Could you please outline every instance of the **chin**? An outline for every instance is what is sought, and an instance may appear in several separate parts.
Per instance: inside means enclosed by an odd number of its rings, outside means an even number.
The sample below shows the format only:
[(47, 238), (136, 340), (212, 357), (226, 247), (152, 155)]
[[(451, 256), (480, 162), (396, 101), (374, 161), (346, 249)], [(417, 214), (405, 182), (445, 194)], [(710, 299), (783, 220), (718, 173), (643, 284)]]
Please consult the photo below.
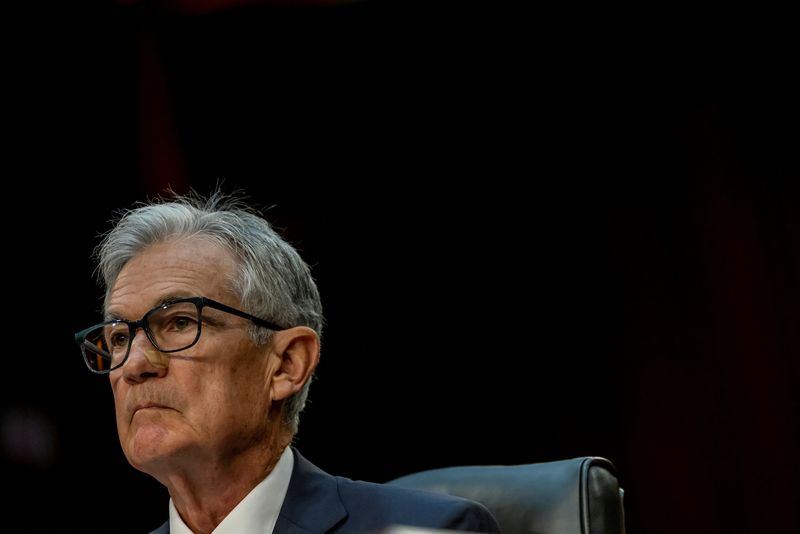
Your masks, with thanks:
[(160, 425), (132, 425), (123, 439), (124, 447), (124, 452), (130, 464), (137, 469), (147, 473), (151, 473), (156, 470), (158, 465), (175, 456), (182, 447), (178, 442), (175, 433)]

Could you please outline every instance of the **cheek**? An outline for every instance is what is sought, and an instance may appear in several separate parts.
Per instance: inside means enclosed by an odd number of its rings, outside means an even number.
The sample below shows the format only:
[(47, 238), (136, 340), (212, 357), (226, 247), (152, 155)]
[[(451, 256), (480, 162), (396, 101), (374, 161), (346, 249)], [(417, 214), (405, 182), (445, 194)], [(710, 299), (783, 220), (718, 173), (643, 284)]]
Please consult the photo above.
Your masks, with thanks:
[(268, 385), (271, 374), (270, 361), (266, 354), (259, 352), (252, 347), (243, 347), (240, 352), (241, 357), (237, 359), (238, 364), (232, 366), (229, 370), (229, 381), (232, 386), (231, 396), (243, 405), (248, 406), (247, 402), (263, 404), (268, 396)]
[(126, 395), (129, 390), (130, 389), (125, 387), (123, 381), (119, 380), (111, 383), (114, 400), (115, 415), (117, 424), (118, 431), (122, 437), (127, 432), (129, 425), (128, 418), (125, 413), (125, 403)]
[(234, 369), (220, 369), (206, 375), (200, 387), (188, 387), (184, 389), (190, 408), (191, 418), (199, 427), (216, 427), (235, 426), (258, 414), (265, 413), (265, 407), (269, 399), (265, 394), (267, 390), (263, 386), (263, 376), (256, 373), (250, 365), (248, 370), (244, 366)]
[(265, 372), (262, 366), (255, 362), (249, 365), (242, 365), (233, 370), (226, 381), (229, 386), (226, 391), (219, 391), (218, 402), (227, 406), (227, 416), (238, 424), (250, 428), (256, 427), (264, 424), (266, 420), (271, 398), (269, 394), (268, 380), (265, 376)]
[[(231, 411), (240, 416), (246, 416), (255, 413), (264, 413), (270, 399), (268, 393), (268, 388), (263, 387), (265, 381), (262, 375), (250, 373), (248, 374), (241, 374), (231, 377), (231, 386), (224, 395), (220, 395), (219, 401), (226, 403)], [(239, 417), (240, 420), (245, 417)]]

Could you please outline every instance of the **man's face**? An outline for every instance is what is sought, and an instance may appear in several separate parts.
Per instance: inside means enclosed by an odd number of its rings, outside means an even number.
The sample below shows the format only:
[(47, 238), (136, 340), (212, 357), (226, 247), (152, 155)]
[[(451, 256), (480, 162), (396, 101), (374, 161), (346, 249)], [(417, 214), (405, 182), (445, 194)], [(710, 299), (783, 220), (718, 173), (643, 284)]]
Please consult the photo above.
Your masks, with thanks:
[[(270, 400), (270, 382), (275, 369), (274, 358), (269, 357), (269, 345), (257, 347), (247, 334), (248, 320), (213, 309), (204, 308), (201, 338), (192, 348), (164, 355), (155, 349), (141, 329), (133, 338), (130, 356), (123, 367), (109, 373), (115, 400), (117, 427), (123, 451), (133, 466), (158, 478), (193, 469), (198, 465), (222, 465), (246, 451), (257, 450), (271, 429), (267, 417)], [(112, 290), (107, 312), (117, 318), (137, 320), (154, 307), (176, 297), (205, 296), (237, 308), (242, 305), (229, 289), (235, 265), (230, 253), (218, 245), (195, 238), (152, 245), (128, 262), (121, 272)]]

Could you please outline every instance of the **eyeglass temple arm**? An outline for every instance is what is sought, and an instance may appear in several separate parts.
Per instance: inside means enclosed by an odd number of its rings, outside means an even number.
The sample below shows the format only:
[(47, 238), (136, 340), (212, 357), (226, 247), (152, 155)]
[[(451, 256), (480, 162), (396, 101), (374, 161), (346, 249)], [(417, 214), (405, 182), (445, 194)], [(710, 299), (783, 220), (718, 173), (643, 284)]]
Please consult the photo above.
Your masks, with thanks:
[(272, 330), (285, 330), (286, 328), (237, 309), (216, 301), (203, 297), (203, 302), (208, 306), (248, 319), (255, 324)]
[(102, 356), (110, 356), (110, 354), (100, 349), (97, 345), (85, 339), (83, 341), (83, 345), (91, 350), (93, 353), (98, 354)]

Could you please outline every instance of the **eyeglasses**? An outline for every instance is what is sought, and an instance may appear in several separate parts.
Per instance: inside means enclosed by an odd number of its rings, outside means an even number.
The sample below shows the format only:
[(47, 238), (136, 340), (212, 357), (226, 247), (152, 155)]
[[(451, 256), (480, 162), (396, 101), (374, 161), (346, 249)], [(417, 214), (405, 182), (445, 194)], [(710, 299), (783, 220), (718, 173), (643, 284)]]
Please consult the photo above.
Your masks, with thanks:
[(122, 366), (128, 358), (134, 337), (139, 328), (143, 329), (147, 337), (156, 349), (164, 353), (171, 353), (188, 349), (196, 344), (201, 334), (204, 307), (212, 308), (247, 319), (257, 325), (273, 330), (282, 330), (286, 328), (205, 297), (179, 298), (149, 310), (139, 321), (115, 320), (107, 321), (78, 332), (75, 336), (75, 341), (79, 345), (88, 368), (94, 373), (106, 374)]

